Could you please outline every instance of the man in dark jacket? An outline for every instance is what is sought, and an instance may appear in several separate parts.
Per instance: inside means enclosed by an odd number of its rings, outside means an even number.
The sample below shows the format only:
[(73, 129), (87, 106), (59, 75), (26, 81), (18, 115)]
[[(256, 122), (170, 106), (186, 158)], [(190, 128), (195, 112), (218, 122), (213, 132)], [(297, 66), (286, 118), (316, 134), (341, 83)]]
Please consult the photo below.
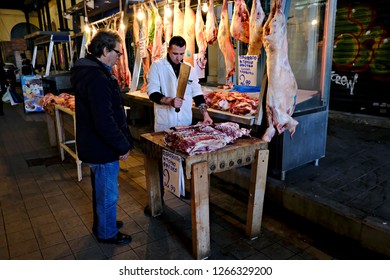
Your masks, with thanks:
[(75, 90), (76, 122), (76, 142), (79, 159), (90, 165), (93, 194), (93, 208), (94, 212), (93, 231), (99, 242), (118, 244), (125, 244), (131, 242), (131, 236), (122, 233), (118, 230), (124, 223), (116, 220), (116, 207), (119, 195), (118, 188), (119, 160), (126, 160), (134, 146), (132, 138), (127, 124), (118, 82), (111, 72), (112, 68), (122, 54), (122, 40), (117, 32), (109, 30), (99, 30), (92, 39), (88, 47), (88, 55), (84, 58), (79, 59), (75, 64), (71, 78), (72, 85)]

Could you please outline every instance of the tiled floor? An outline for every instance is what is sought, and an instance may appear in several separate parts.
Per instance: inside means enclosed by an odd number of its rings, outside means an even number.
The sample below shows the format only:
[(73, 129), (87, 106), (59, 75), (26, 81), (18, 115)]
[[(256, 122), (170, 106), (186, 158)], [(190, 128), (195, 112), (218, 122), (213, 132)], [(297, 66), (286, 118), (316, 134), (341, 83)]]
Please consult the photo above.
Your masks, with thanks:
[[(170, 194), (165, 195), (164, 214), (157, 218), (152, 218), (144, 214), (143, 210), (147, 202), (143, 156), (139, 149), (135, 150), (122, 168), (126, 170), (120, 172), (120, 197), (118, 205), (118, 219), (124, 221), (123, 231), (132, 235), (133, 241), (128, 245), (119, 246), (103, 244), (99, 244), (91, 233), (92, 215), (89, 169), (83, 164), (83, 181), (77, 182), (76, 164), (69, 156), (64, 162), (60, 162), (57, 147), (50, 147), (44, 113), (25, 114), (21, 104), (13, 107), (5, 103), (5, 115), (0, 118), (0, 259), (48, 260), (59, 259), (139, 259), (143, 260), (170, 259), (192, 259), (191, 250), (191, 217), (189, 201), (179, 199)], [(292, 223), (289, 214), (272, 215), (272, 209), (267, 210), (263, 218), (262, 235), (257, 240), (248, 240), (244, 236), (245, 203), (223, 191), (222, 184), (218, 179), (213, 179), (211, 190), (211, 254), (209, 259), (320, 259), (353, 258), (353, 250), (348, 255), (343, 255), (344, 248), (334, 248), (326, 241), (330, 237), (311, 233), (307, 224)], [(363, 254), (354, 256), (364, 258), (365, 251), (358, 251)]]

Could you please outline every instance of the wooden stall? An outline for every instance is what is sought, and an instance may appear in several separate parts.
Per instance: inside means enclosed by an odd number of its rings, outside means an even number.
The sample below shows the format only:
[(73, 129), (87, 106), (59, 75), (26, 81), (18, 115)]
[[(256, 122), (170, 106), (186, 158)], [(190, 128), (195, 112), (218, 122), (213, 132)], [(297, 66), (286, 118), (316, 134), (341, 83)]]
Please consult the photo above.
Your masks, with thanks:
[(165, 149), (180, 156), (183, 160), (184, 168), (184, 175), (186, 180), (190, 180), (192, 224), (193, 257), (197, 259), (204, 259), (208, 257), (210, 253), (210, 233), (209, 210), (209, 175), (251, 164), (251, 174), (249, 190), (249, 197), (246, 224), (246, 236), (252, 239), (256, 238), (260, 235), (268, 160), (268, 144), (256, 138), (237, 139), (234, 144), (230, 144), (216, 151), (190, 156), (171, 149), (165, 146), (162, 132), (156, 133), (149, 133), (141, 135), (141, 141), (144, 145), (146, 181), (150, 207), (152, 216), (157, 216), (163, 213), (160, 186), (160, 172), (158, 162), (161, 161), (162, 149)]

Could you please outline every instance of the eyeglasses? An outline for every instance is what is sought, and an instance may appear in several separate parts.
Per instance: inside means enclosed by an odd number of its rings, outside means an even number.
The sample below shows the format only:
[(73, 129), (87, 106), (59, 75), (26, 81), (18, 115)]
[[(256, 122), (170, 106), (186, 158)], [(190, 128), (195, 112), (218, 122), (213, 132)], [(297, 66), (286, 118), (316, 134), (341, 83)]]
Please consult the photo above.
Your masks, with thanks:
[(118, 58), (122, 56), (124, 54), (119, 51), (115, 49), (111, 49), (116, 52), (118, 56)]

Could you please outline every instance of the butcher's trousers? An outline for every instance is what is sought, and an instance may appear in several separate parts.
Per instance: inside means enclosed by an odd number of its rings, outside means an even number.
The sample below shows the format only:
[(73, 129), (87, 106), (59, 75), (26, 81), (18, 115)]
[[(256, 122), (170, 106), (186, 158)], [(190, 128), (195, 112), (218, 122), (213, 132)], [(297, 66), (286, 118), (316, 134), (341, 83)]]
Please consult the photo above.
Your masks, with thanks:
[(106, 239), (114, 237), (118, 233), (118, 229), (116, 225), (116, 208), (119, 195), (118, 186), (119, 161), (114, 161), (114, 162), (103, 164), (89, 164), (91, 173), (91, 177), (93, 200), (93, 231), (99, 239)]

